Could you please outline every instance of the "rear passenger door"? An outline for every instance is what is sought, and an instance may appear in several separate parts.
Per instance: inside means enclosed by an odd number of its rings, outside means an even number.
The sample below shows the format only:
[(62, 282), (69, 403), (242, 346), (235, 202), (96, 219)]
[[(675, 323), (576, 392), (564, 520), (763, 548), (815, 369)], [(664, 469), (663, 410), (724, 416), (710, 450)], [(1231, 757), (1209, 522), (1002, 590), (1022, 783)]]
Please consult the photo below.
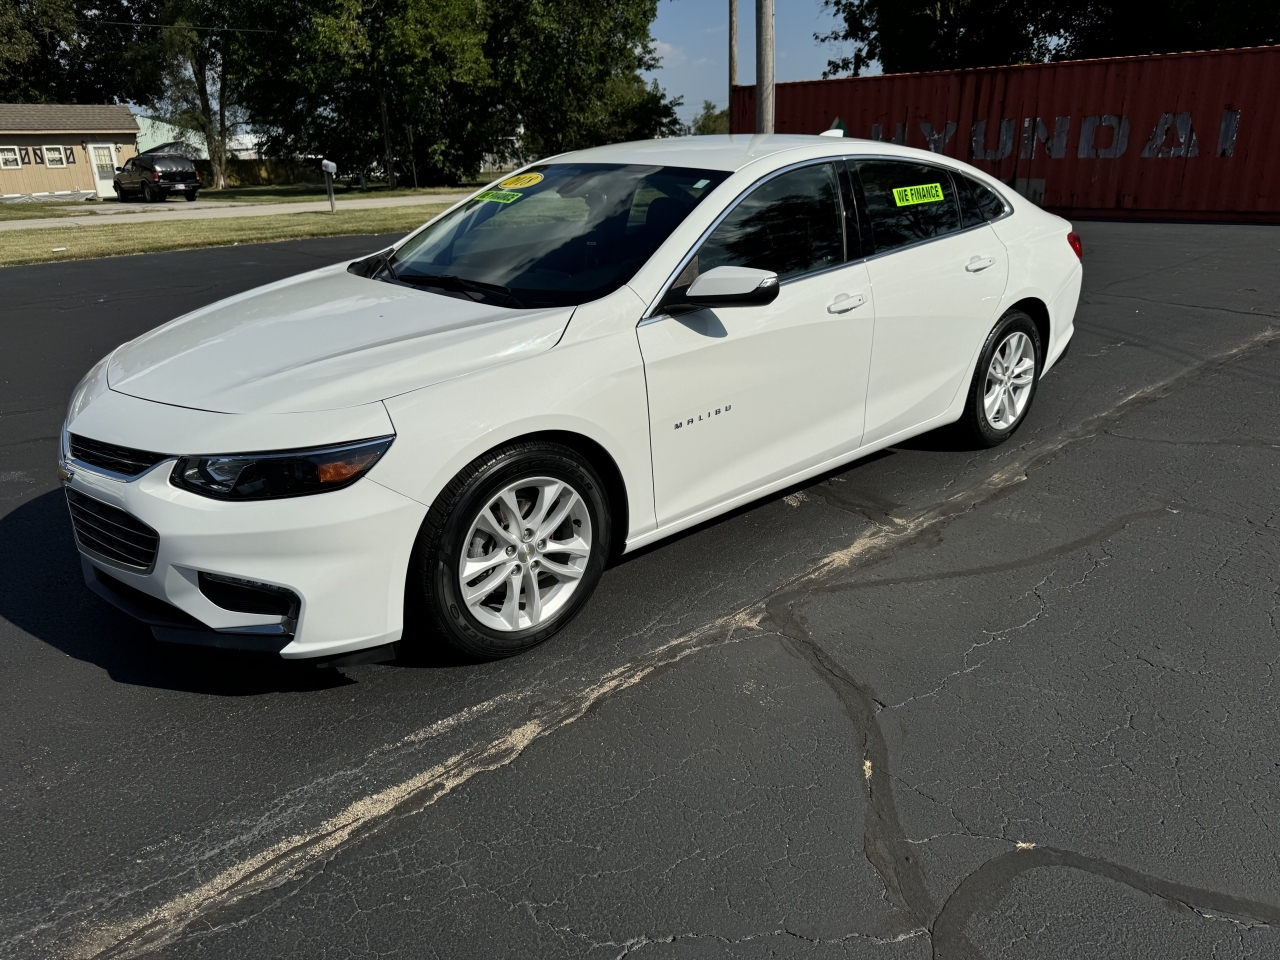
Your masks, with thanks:
[(1008, 259), (1004, 246), (970, 204), (963, 214), (950, 171), (929, 163), (870, 159), (851, 162), (864, 194), (862, 206), (872, 242), (868, 267), (875, 300), (875, 336), (867, 398), (864, 443), (873, 443), (941, 417), (964, 384), (977, 351), (993, 324), (1008, 278)]

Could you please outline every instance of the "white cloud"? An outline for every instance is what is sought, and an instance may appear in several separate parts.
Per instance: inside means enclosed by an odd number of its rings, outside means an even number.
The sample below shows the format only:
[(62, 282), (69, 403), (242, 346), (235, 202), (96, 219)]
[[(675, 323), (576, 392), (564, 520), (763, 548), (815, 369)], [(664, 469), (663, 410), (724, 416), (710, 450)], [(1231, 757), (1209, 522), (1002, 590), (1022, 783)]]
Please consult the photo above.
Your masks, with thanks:
[(661, 60), (663, 66), (668, 67), (681, 65), (687, 61), (687, 56), (684, 50), (679, 47), (656, 39), (653, 43), (653, 51)]

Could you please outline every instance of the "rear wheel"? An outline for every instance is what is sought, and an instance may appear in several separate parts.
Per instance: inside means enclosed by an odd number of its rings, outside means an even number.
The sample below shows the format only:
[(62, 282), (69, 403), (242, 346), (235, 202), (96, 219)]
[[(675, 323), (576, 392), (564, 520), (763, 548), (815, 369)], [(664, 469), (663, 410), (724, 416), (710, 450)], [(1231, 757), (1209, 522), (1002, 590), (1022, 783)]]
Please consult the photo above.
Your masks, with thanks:
[(420, 531), (410, 569), (406, 600), (411, 625), (426, 627), (471, 657), (494, 659), (520, 653), (547, 640), (570, 621), (593, 591), (603, 570), (612, 535), (609, 508), (603, 484), (593, 468), (574, 451), (559, 444), (533, 442), (508, 445), (483, 455), (462, 471), (437, 498)]
[(188, 191), (185, 195), (185, 198), (188, 202), (197, 200), (197, 191)]
[(965, 409), (958, 426), (971, 440), (982, 446), (993, 447), (1007, 440), (1023, 422), (1033, 402), (1043, 364), (1043, 348), (1035, 322), (1023, 311), (1011, 310), (1003, 316), (990, 333), (980, 353)]
[(159, 198), (157, 193), (154, 189), (149, 181), (143, 180), (141, 188), (142, 199), (146, 202), (151, 203), (156, 202)]

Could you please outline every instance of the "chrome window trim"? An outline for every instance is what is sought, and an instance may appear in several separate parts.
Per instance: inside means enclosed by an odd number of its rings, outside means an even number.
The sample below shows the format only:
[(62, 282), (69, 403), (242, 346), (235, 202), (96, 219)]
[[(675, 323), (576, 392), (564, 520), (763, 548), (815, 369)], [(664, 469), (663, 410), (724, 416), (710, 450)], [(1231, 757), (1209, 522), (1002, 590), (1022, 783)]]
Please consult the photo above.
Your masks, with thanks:
[[(703, 232), (692, 245), (669, 276), (637, 325), (640, 326), (666, 317), (666, 313), (657, 313), (658, 307), (672, 286), (709, 236), (736, 207), (751, 193), (763, 184), (781, 175), (804, 167), (835, 163), (843, 158), (839, 155), (795, 162), (764, 174), (743, 189)], [(795, 280), (804, 279), (858, 262), (863, 258), (856, 261), (846, 260), (840, 264), (781, 280), (780, 287)], [(848, 241), (843, 214), (843, 197), (838, 200), (840, 205), (842, 230), (842, 240), (846, 257), (848, 250)]]
[[(658, 311), (658, 306), (702, 245), (720, 224), (752, 191), (773, 178), (803, 167), (841, 161), (852, 163), (861, 160), (897, 161), (935, 167), (951, 176), (968, 176), (962, 172), (938, 161), (885, 154), (842, 154), (823, 158), (795, 162), (763, 175), (745, 188), (716, 218), (698, 238), (667, 279), (639, 322), (637, 327), (664, 319), (669, 315)], [(797, 280), (806, 279), (859, 263), (865, 263), (951, 237), (978, 230), (1008, 218), (1014, 213), (1014, 207), (1001, 191), (995, 191), (1004, 203), (1005, 211), (995, 219), (895, 248), (852, 259), (848, 258), (848, 227), (843, 204), (843, 195), (840, 200), (846, 258), (844, 263), (781, 280), (780, 287)], [(976, 180), (974, 182), (994, 191), (989, 185)]]

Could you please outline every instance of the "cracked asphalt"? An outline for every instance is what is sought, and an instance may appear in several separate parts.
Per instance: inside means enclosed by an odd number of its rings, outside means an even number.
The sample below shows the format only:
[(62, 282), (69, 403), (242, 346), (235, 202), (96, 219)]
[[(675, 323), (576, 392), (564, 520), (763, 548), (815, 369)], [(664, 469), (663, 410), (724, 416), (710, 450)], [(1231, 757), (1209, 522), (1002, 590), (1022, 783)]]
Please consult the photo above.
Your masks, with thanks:
[(317, 671), (255, 658), (163, 647), (84, 589), (55, 475), (56, 435), (68, 394), (85, 369), (116, 344), (200, 304), (304, 269), (380, 247), (387, 238), (340, 238), (4, 269), (0, 285), (0, 667), (5, 677), (0, 771), (0, 955), (7, 957), (442, 957), (1155, 958), (1280, 958), (1280, 762), (1275, 668), (1280, 655), (1276, 466), (1280, 458), (1280, 227), (1082, 223), (1087, 273), (1071, 355), (1042, 382), (1030, 419), (1008, 445), (980, 453), (930, 434), (618, 562), (572, 627), (530, 655), (492, 665), (433, 662)]

